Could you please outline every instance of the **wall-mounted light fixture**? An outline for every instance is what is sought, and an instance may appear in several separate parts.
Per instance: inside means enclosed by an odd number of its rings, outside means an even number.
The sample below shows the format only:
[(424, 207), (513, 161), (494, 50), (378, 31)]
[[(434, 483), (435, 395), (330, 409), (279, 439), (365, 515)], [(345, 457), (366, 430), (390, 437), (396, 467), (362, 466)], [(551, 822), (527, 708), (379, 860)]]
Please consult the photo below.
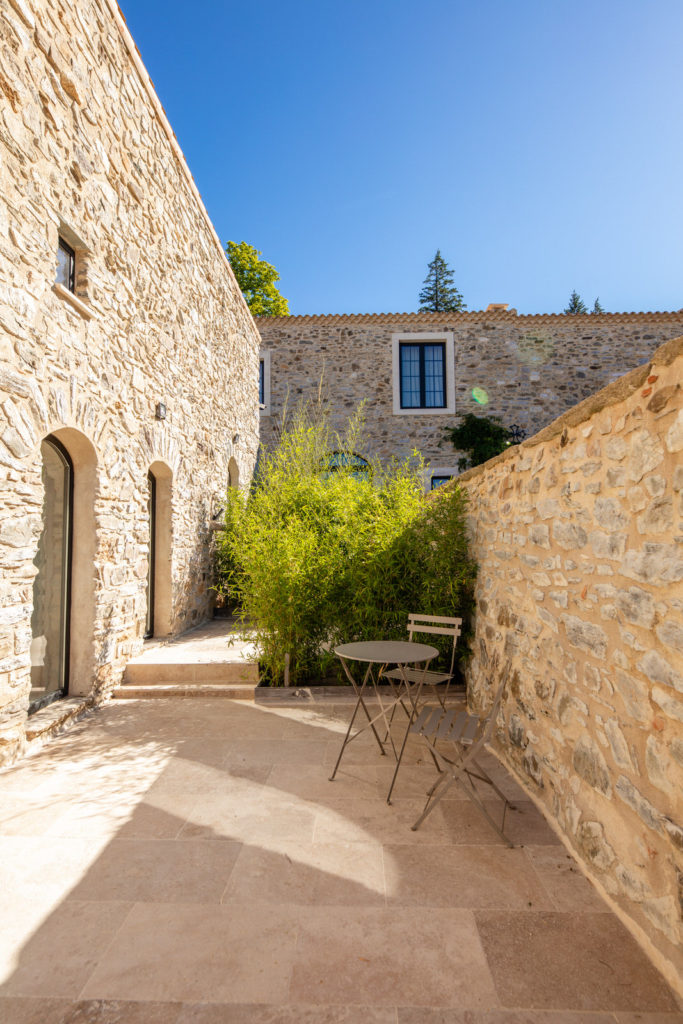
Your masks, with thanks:
[(155, 414), (156, 420), (164, 420), (166, 417), (167, 409), (165, 404), (161, 402), (156, 404)]

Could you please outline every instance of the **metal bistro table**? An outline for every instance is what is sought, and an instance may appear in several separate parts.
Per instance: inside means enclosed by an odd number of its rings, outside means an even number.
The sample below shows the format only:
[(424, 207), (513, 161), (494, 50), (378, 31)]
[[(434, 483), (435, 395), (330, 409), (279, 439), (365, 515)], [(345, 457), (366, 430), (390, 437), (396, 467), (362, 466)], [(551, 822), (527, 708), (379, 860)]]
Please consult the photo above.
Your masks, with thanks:
[[(405, 641), (367, 641), (340, 645), (334, 649), (357, 696), (357, 702), (333, 772), (329, 781), (334, 780), (347, 744), (369, 728), (372, 732), (382, 755), (386, 754), (385, 745), (389, 740), (397, 763), (387, 797), (387, 803), (391, 803), (391, 797), (412, 722), (416, 711), (422, 680), (411, 685), (404, 672), (405, 666), (423, 663), (425, 674), (431, 660), (438, 655), (438, 650), (432, 646)], [(407, 714), (408, 720), (400, 751), (396, 750), (390, 728), (393, 713), (399, 703)], [(397, 686), (393, 680), (388, 679), (391, 691), (391, 698), (387, 704), (378, 689), (378, 682), (386, 665), (396, 665), (401, 675), (401, 680)], [(380, 712), (372, 718), (363, 698), (370, 683), (380, 706)], [(364, 662), (368, 666), (359, 685), (349, 668), (348, 662)], [(368, 720), (353, 733), (353, 727), (360, 708)], [(383, 742), (374, 725), (381, 719), (386, 730)], [(372, 668), (380, 666), (376, 677)], [(409, 708), (404, 702), (404, 698), (408, 698)], [(391, 717), (387, 719), (387, 712), (391, 712)]]

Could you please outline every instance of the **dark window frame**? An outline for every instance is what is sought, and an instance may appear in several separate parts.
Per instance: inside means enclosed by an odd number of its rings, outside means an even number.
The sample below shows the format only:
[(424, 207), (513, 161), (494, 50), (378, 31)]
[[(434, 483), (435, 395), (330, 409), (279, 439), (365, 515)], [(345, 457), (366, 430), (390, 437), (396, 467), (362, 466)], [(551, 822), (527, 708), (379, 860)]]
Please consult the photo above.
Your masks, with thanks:
[(154, 612), (156, 588), (156, 543), (157, 521), (157, 479), (153, 472), (149, 470), (147, 476), (149, 493), (148, 498), (149, 522), (149, 541), (147, 599), (145, 630), (143, 640), (152, 639), (154, 635)]
[(66, 558), (64, 592), (63, 660), (63, 686), (46, 694), (29, 705), (27, 713), (30, 716), (55, 701), (67, 697), (69, 692), (71, 624), (72, 579), (73, 557), (73, 518), (74, 496), (74, 471), (73, 462), (67, 449), (55, 435), (51, 434), (42, 439), (57, 451), (64, 461), (68, 470), (68, 487), (65, 505), (67, 510), (68, 520), (66, 531)]
[(259, 364), (259, 407), (265, 407), (265, 361), (263, 357), (260, 357)]
[(63, 251), (68, 258), (68, 272), (67, 283), (59, 281), (60, 284), (73, 294), (75, 294), (75, 275), (76, 253), (72, 246), (60, 235), (58, 242), (58, 249)]
[[(438, 410), (447, 408), (447, 357), (445, 341), (399, 341), (399, 393), (401, 410)], [(428, 347), (440, 349), (442, 354), (442, 376), (441, 380), (442, 396), (442, 401), (440, 405), (426, 405), (426, 378), (425, 355)], [(411, 348), (417, 348), (419, 355), (419, 378), (420, 400), (419, 405), (404, 405), (404, 384), (403, 375), (404, 369), (403, 354), (405, 350)]]
[(437, 489), (450, 481), (454, 478), (454, 474), (436, 474), (430, 477), (430, 490), (432, 491)]

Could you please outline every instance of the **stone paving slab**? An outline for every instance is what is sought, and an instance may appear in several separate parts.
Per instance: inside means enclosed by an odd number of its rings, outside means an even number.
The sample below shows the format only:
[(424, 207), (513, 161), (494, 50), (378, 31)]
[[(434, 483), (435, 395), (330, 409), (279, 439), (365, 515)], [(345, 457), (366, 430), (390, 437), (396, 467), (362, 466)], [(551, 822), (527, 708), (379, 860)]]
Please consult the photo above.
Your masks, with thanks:
[(142, 653), (131, 660), (130, 664), (184, 663), (189, 664), (253, 660), (257, 658), (256, 649), (249, 633), (234, 618), (217, 618), (193, 628), (171, 640), (151, 640), (146, 642)]
[(680, 1002), (578, 869), (551, 829), (491, 754), (486, 762), (519, 808), (507, 816), (516, 847), (507, 849), (470, 801), (454, 792), (415, 833), (410, 830), (435, 769), (412, 736), (392, 807), (384, 802), (391, 766), (367, 735), (355, 742), (334, 783), (328, 781), (331, 757), (340, 744), (349, 715), (349, 703), (321, 700), (271, 705), (197, 699), (115, 702), (89, 714), (34, 755), (0, 774), (0, 1020), (4, 1024), (599, 1024), (683, 1024)]

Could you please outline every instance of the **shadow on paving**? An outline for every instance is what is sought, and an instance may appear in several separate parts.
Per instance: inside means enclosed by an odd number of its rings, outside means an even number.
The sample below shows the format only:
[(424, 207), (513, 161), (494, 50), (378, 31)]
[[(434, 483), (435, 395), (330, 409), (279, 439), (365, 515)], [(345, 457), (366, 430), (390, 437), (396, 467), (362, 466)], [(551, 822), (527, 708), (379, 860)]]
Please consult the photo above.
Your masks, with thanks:
[(350, 745), (334, 784), (328, 781), (351, 711), (350, 704), (277, 707), (198, 700), (114, 702), (91, 715), (36, 755), (0, 774), (1, 949), (4, 969), (0, 1008), (2, 1024), (144, 1024), (328, 1022), (332, 1024), (537, 1024), (602, 1024), (683, 1021), (676, 998), (578, 870), (539, 813), (491, 754), (486, 766), (516, 804), (507, 828), (517, 847), (509, 851), (469, 800), (453, 790), (416, 833), (411, 830), (435, 771), (418, 740), (410, 739), (392, 807), (384, 802), (393, 770), (368, 733)]

